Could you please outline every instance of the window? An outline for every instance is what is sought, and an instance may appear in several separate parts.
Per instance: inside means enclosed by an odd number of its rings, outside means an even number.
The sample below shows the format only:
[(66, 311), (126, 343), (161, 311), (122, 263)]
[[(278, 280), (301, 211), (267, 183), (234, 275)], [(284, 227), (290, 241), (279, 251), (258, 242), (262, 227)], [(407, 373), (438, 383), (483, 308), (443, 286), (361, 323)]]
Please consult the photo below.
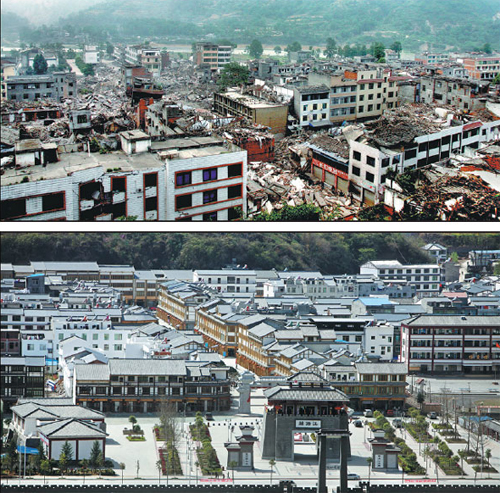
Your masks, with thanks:
[(156, 173), (150, 173), (144, 175), (144, 183), (145, 187), (156, 187), (157, 185), (158, 174)]
[(358, 111), (359, 113), (363, 113), (364, 111), (364, 106), (359, 106)]
[(383, 168), (384, 168), (388, 166), (389, 166), (390, 162), (390, 158), (383, 158), (381, 162), (382, 169)]
[(191, 172), (179, 172), (177, 173), (176, 174), (176, 187), (189, 185), (192, 183), (191, 178)]
[(9, 219), (26, 215), (26, 199), (22, 199), (2, 200), (0, 209), (1, 215), (1, 220)]
[(217, 221), (217, 212), (215, 211), (216, 212), (212, 212), (204, 214), (203, 215), (203, 221)]
[(371, 166), (375, 166), (375, 158), (374, 158), (370, 156), (366, 156), (366, 163)]
[(192, 194), (186, 194), (188, 195), (184, 195), (178, 196), (176, 198), (176, 210), (179, 210), (193, 206), (192, 205)]
[(203, 180), (204, 182), (217, 180), (217, 168), (213, 168), (209, 169), (203, 170)]
[(99, 336), (98, 334), (93, 334), (92, 336), (92, 340), (98, 340)]
[(241, 216), (241, 209), (234, 207), (232, 207), (228, 209), (228, 220), (235, 220), (240, 218)]
[(44, 212), (64, 209), (65, 205), (65, 195), (64, 191), (59, 193), (50, 194), (42, 197), (42, 209)]
[(353, 159), (358, 160), (356, 161), (361, 161), (361, 153), (357, 151), (353, 151)]
[(115, 334), (114, 336), (114, 340), (117, 341), (121, 341), (122, 339), (122, 334)]
[(417, 153), (417, 149), (415, 148), (416, 149), (412, 149), (405, 151), (405, 160), (407, 160), (415, 158)]
[(359, 167), (353, 166), (352, 169), (352, 174), (356, 176), (360, 176), (361, 172)]
[(242, 176), (242, 163), (237, 163), (228, 166), (228, 178), (238, 177)]
[(372, 183), (374, 182), (374, 174), (370, 173), (371, 172), (366, 172), (366, 180)]
[(228, 199), (238, 198), (242, 197), (242, 186), (243, 185), (240, 184), (236, 185), (228, 187)]
[(203, 204), (212, 203), (217, 201), (217, 189), (213, 189), (215, 190), (211, 190), (203, 192)]

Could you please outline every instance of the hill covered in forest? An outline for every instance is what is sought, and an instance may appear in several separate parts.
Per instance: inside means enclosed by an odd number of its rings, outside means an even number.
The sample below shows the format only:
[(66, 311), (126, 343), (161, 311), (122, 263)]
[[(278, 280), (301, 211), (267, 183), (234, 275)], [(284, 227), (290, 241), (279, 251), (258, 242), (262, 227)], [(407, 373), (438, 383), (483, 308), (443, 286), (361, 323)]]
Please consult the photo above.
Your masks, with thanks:
[(99, 263), (132, 264), (137, 269), (150, 269), (154, 268), (179, 269), (221, 268), (236, 259), (237, 263), (256, 269), (319, 270), (326, 274), (359, 273), (359, 265), (369, 260), (397, 259), (404, 263), (427, 262), (430, 258), (419, 248), (429, 241), (437, 241), (446, 246), (455, 247), (484, 248), (497, 248), (500, 243), (500, 234), (466, 235), (394, 233), (182, 233), (3, 233), (2, 238), (1, 263), (25, 264), (34, 260), (57, 261), (95, 261)]
[(400, 41), (405, 49), (415, 49), (424, 43), (429, 43), (433, 49), (455, 48), (460, 49), (470, 49), (488, 42), (495, 48), (500, 48), (500, 6), (497, 0), (477, 0), (472, 3), (460, 0), (229, 0), (113, 0), (95, 5), (81, 12), (66, 17), (61, 23), (91, 26), (95, 29), (102, 28), (115, 35), (120, 34), (183, 39), (204, 37), (227, 38), (235, 42), (248, 43), (256, 37), (265, 43), (284, 46), (296, 40), (304, 44), (324, 44), (328, 37), (336, 38), (337, 44), (383, 42), (388, 46), (394, 41)]

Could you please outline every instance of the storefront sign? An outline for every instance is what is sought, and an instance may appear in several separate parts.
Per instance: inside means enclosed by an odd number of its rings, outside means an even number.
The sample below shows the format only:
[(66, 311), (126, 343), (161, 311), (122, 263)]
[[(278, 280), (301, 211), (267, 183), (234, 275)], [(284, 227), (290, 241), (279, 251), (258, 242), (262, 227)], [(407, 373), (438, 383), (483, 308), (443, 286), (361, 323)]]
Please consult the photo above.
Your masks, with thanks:
[(326, 171), (330, 173), (340, 177), (344, 179), (344, 180), (348, 180), (348, 173), (344, 172), (324, 163), (323, 163), (318, 160), (314, 158), (313, 157), (312, 163), (313, 165), (325, 170)]

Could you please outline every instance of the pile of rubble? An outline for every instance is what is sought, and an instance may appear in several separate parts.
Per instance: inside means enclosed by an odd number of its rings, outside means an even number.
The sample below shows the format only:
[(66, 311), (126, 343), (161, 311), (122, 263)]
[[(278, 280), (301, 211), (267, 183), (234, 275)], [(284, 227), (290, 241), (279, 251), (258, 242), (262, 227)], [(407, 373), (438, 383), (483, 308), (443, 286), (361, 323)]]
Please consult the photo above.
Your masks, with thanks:
[(412, 105), (405, 105), (385, 114), (377, 120), (366, 123), (367, 137), (379, 146), (388, 147), (398, 146), (412, 143), (415, 137), (439, 131), (443, 122), (442, 118), (435, 113), (435, 108), (430, 105), (422, 104), (416, 104)]
[(409, 199), (399, 219), (408, 219), (407, 214), (417, 213), (425, 220), (433, 220), (437, 219), (450, 221), (461, 220), (470, 220), (485, 221), (500, 220), (500, 192), (491, 188), (481, 177), (471, 174), (444, 175), (434, 182), (422, 186)]

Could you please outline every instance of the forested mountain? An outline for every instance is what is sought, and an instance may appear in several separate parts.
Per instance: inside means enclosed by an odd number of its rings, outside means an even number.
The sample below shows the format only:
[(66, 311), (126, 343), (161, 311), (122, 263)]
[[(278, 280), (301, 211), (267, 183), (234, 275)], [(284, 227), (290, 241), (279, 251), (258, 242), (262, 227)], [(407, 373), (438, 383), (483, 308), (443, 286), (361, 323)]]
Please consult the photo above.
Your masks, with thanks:
[(500, 48), (500, 5), (498, 0), (478, 0), (471, 2), (460, 0), (187, 0), (113, 0), (98, 4), (80, 13), (71, 15), (60, 22), (105, 29), (112, 33), (144, 36), (175, 37), (182, 39), (206, 36), (229, 38), (233, 41), (247, 43), (256, 38), (274, 45), (283, 45), (296, 40), (306, 45), (325, 42), (327, 37), (334, 37), (338, 44), (386, 41), (388, 46), (394, 40), (401, 41), (404, 49), (415, 49), (423, 43), (430, 43), (434, 49), (453, 47), (460, 49), (470, 49), (488, 42), (495, 48)]
[(151, 233), (3, 233), (2, 238), (1, 263), (27, 264), (30, 260), (63, 261), (95, 261), (100, 263), (131, 264), (137, 269), (149, 269), (154, 268), (177, 269), (219, 268), (231, 262), (234, 257), (240, 265), (246, 264), (251, 269), (319, 270), (326, 274), (358, 273), (360, 264), (369, 260), (396, 259), (406, 263), (425, 262), (430, 259), (419, 249), (428, 241), (437, 241), (446, 246), (468, 246), (472, 248), (497, 248), (500, 243), (500, 234), (473, 235), (373, 233)]

